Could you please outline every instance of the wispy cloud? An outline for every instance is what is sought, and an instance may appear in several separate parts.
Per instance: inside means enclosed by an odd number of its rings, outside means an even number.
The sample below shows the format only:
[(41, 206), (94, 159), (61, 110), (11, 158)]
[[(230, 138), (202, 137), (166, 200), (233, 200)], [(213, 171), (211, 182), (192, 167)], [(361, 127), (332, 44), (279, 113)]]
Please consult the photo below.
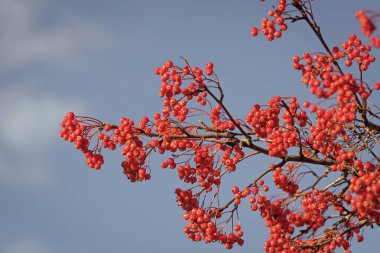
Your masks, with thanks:
[(82, 102), (76, 100), (59, 97), (55, 95), (28, 92), (19, 88), (12, 87), (0, 90), (0, 130), (0, 167), (0, 183), (14, 186), (27, 187), (43, 187), (49, 185), (50, 181), (51, 173), (48, 160), (49, 152), (53, 151), (58, 139), (59, 123), (63, 115), (69, 110), (80, 111), (84, 111), (84, 106)]
[[(52, 7), (54, 2), (47, 0), (0, 0), (0, 73), (12, 73), (13, 78), (6, 78), (0, 85), (0, 183), (20, 187), (41, 187), (49, 185), (51, 181), (51, 171), (49, 171), (49, 153), (55, 150), (59, 123), (63, 115), (70, 110), (83, 112), (84, 100), (77, 100), (63, 97), (58, 94), (46, 93), (42, 90), (33, 92), (33, 87), (43, 87), (45, 83), (43, 73), (39, 72), (28, 75), (35, 65), (60, 66), (64, 63), (74, 65), (86, 58), (87, 53), (105, 46), (111, 41), (110, 37), (103, 26), (69, 9), (61, 10), (52, 13), (48, 7)], [(35, 83), (38, 78), (38, 85)]]
[(50, 248), (45, 241), (42, 240), (37, 238), (22, 238), (15, 240), (7, 243), (7, 244), (2, 247), (2, 252), (5, 253), (53, 253)]
[[(68, 62), (75, 60), (84, 53), (89, 50), (105, 46), (110, 40), (109, 36), (102, 26), (71, 13), (68, 17), (55, 20), (49, 23), (43, 22), (43, 18), (48, 15), (48, 0), (0, 0), (0, 67), (1, 71), (10, 71), (34, 64), (46, 64)], [(57, 12), (57, 17), (61, 14)]]

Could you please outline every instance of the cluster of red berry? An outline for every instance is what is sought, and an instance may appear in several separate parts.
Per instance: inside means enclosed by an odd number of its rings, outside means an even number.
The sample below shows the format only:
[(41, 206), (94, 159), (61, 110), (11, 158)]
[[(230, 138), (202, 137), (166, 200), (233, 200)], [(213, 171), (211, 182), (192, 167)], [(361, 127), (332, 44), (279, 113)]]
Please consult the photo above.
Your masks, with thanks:
[(380, 38), (373, 35), (373, 33), (377, 28), (374, 23), (374, 20), (379, 18), (380, 16), (379, 14), (375, 14), (370, 16), (364, 11), (360, 10), (355, 14), (361, 26), (362, 33), (370, 38), (370, 41), (372, 45), (376, 47), (380, 47)]
[[(281, 167), (277, 167), (274, 171), (273, 173), (274, 183), (275, 181), (277, 187), (283, 191), (288, 193), (288, 194), (292, 196), (293, 195), (296, 193), (299, 187), (298, 184), (296, 184), (293, 178), (284, 173), (283, 174), (283, 169)], [(289, 168), (288, 173), (291, 172), (291, 171), (294, 166), (293, 164), (289, 164), (288, 167)]]
[[(286, 9), (287, 5), (286, 0), (279, 0), (276, 8), (268, 11), (268, 18), (266, 17), (263, 18), (261, 24), (260, 29), (262, 34), (270, 41), (271, 41), (277, 38), (281, 38), (282, 34), (282, 32), (287, 30), (287, 26), (285, 22), (284, 14), (286, 14)], [(252, 36), (257, 36), (259, 31), (258, 27), (253, 27), (252, 26), (251, 31)]]
[(367, 45), (363, 45), (361, 40), (356, 37), (358, 36), (351, 34), (348, 41), (342, 43), (342, 47), (344, 51), (339, 49), (337, 46), (333, 48), (334, 60), (346, 59), (344, 64), (348, 67), (350, 67), (354, 60), (358, 64), (361, 71), (366, 71), (369, 65), (375, 61), (375, 57), (369, 53), (371, 50), (371, 46)]
[(375, 223), (380, 224), (380, 173), (376, 167), (370, 163), (368, 163), (365, 165), (369, 170), (367, 173), (359, 177), (355, 176), (351, 178), (349, 190), (357, 196), (353, 197), (351, 194), (347, 194), (345, 198), (351, 205), (353, 210), (357, 212), (361, 217), (365, 217), (374, 221)]
[(96, 131), (98, 127), (101, 127), (101, 123), (95, 121), (95, 125), (93, 125), (92, 119), (85, 117), (81, 117), (77, 119), (73, 112), (68, 112), (61, 123), (62, 130), (60, 131), (60, 135), (63, 139), (73, 143), (75, 147), (85, 154), (86, 160), (86, 164), (91, 168), (100, 169), (104, 162), (103, 157), (100, 153), (100, 151), (96, 146), (93, 151), (89, 149), (90, 142), (93, 135), (92, 130)]
[(301, 242), (294, 243), (291, 239), (291, 234), (295, 231), (294, 226), (291, 225), (287, 217), (289, 214), (289, 209), (284, 210), (281, 206), (282, 203), (279, 201), (271, 202), (270, 200), (266, 200), (260, 204), (260, 212), (261, 216), (265, 219), (265, 224), (269, 229), (270, 234), (264, 245), (264, 249), (269, 253), (284, 252), (302, 252), (298, 246)]
[(176, 199), (178, 204), (183, 210), (188, 211), (192, 210), (194, 208), (198, 208), (198, 199), (194, 196), (192, 191), (191, 189), (187, 190), (183, 190), (179, 188), (178, 187), (175, 191), (176, 195), (177, 195), (177, 199)]
[[(299, 146), (301, 141), (298, 131), (296, 126), (305, 127), (308, 119), (306, 112), (300, 109), (300, 107), (295, 97), (291, 97), (288, 106), (286, 102), (289, 99), (276, 96), (271, 99), (267, 104), (268, 108), (262, 110), (260, 105), (254, 105), (246, 117), (246, 120), (254, 129), (255, 134), (259, 137), (266, 138), (268, 145), (269, 155), (278, 157), (287, 156), (289, 147)], [(279, 115), (283, 107), (285, 109), (280, 117), (284, 121), (281, 126)]]
[(217, 210), (213, 209), (209, 211), (199, 208), (193, 208), (192, 210), (184, 214), (184, 219), (188, 221), (188, 225), (184, 227), (184, 231), (188, 236), (192, 240), (197, 242), (202, 240), (207, 243), (214, 242), (218, 242), (223, 243), (226, 249), (231, 249), (235, 243), (241, 246), (244, 244), (244, 240), (241, 238), (244, 234), (242, 230), (240, 225), (234, 225), (234, 232), (227, 234), (222, 231), (226, 229), (223, 227), (218, 227), (214, 220), (221, 217)]
[(228, 171), (232, 172), (236, 170), (236, 164), (243, 158), (245, 154), (239, 146), (235, 146), (233, 149), (225, 146), (222, 146), (222, 150), (224, 151), (222, 155), (222, 159), (221, 160), (222, 162), (225, 166)]
[[(211, 109), (210, 122), (211, 120), (212, 125), (211, 129), (222, 131), (230, 130), (231, 131), (235, 130), (236, 126), (233, 122), (227, 119), (226, 120), (221, 106), (219, 105), (221, 104), (217, 104), (216, 107)], [(239, 125), (240, 125), (240, 121), (236, 119), (235, 118), (235, 123)]]
[(261, 109), (261, 106), (257, 104), (253, 106), (251, 110), (246, 117), (246, 120), (254, 129), (255, 134), (259, 137), (265, 138), (273, 132), (273, 129), (277, 129), (279, 126), (279, 116), (281, 108), (280, 103), (280, 97), (274, 97), (268, 104), (268, 108), (264, 109)]

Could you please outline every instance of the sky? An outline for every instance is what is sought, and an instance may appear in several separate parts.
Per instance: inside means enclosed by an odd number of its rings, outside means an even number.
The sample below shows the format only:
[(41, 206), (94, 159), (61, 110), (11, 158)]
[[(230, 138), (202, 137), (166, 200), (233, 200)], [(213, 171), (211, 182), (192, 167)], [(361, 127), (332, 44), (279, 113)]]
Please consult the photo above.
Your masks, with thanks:
[[(162, 106), (158, 94), (160, 81), (154, 74), (154, 67), (159, 66), (169, 59), (182, 65), (180, 57), (186, 57), (193, 65), (204, 66), (209, 60), (213, 62), (226, 94), (225, 103), (236, 116), (244, 117), (254, 103), (266, 103), (272, 95), (307, 97), (308, 91), (299, 83), (300, 75), (292, 69), (291, 57), (305, 51), (314, 52), (323, 50), (304, 24), (292, 24), (280, 40), (268, 42), (262, 37), (252, 38), (249, 32), (251, 26), (258, 25), (272, 4), (253, 0), (228, 1), (224, 0), (191, 1), (165, 0), (160, 1), (40, 0), (0, 0), (0, 204), (0, 253), (127, 252), (221, 252), (225, 249), (219, 244), (192, 243), (181, 230), (185, 225), (180, 208), (176, 206), (174, 190), (181, 185), (175, 174), (160, 169), (158, 157), (156, 166), (152, 166), (152, 181), (132, 185), (122, 173), (120, 166), (122, 159), (118, 152), (106, 153), (106, 163), (100, 171), (94, 171), (85, 166), (83, 156), (70, 145), (59, 138), (59, 124), (66, 112), (73, 111), (79, 115), (93, 116), (108, 122), (117, 122), (123, 116), (138, 120), (143, 116), (152, 116)], [(380, 10), (379, 0), (357, 1), (351, 0), (315, 1), (315, 14), (329, 45), (339, 45), (353, 32), (359, 34), (361, 29), (353, 16), (358, 8)], [(231, 252), (262, 252), (266, 233), (259, 215), (246, 210), (241, 216), (245, 225), (245, 247), (236, 247)], [(251, 160), (231, 176), (227, 184), (245, 184), (261, 167), (263, 160)], [(365, 230), (365, 242), (352, 248), (354, 252), (366, 251), (375, 252), (378, 247), (375, 240), (380, 230)], [(375, 66), (366, 73), (369, 82), (379, 81)], [(379, 50), (374, 55), (379, 58)]]

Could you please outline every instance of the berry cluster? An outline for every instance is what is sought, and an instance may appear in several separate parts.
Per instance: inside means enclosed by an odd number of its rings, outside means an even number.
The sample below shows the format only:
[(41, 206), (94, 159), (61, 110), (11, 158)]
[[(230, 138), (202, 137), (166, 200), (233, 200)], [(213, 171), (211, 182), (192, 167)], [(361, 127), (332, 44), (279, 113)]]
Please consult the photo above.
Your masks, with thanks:
[[(150, 175), (146, 170), (145, 161), (147, 154), (143, 145), (143, 143), (138, 137), (135, 131), (146, 132), (150, 132), (149, 128), (146, 125), (149, 120), (145, 116), (140, 123), (141, 128), (137, 128), (132, 120), (122, 117), (120, 126), (105, 124), (95, 119), (81, 116), (76, 116), (70, 111), (65, 117), (61, 124), (62, 128), (60, 135), (64, 139), (75, 143), (75, 147), (83, 152), (86, 158), (86, 163), (90, 168), (100, 169), (104, 161), (103, 156), (101, 153), (101, 148), (106, 148), (114, 151), (118, 145), (123, 146), (122, 153), (125, 159), (120, 166), (124, 169), (124, 173), (131, 182), (146, 180), (150, 180)], [(96, 144), (92, 150), (88, 149), (92, 138), (97, 139)]]
[(121, 152), (125, 159), (122, 163), (123, 172), (128, 178), (132, 182), (147, 180), (149, 180), (151, 176), (146, 170), (146, 167), (144, 167), (145, 161), (147, 154), (144, 149), (143, 142), (141, 141), (135, 131), (143, 131), (147, 126), (148, 118), (144, 117), (139, 125), (144, 128), (138, 129), (135, 125), (134, 121), (127, 118), (121, 118), (119, 126), (113, 130), (113, 141), (123, 147)]
[(361, 97), (365, 99), (369, 97), (368, 89), (362, 84), (358, 83), (352, 74), (343, 74), (334, 67), (333, 63), (338, 60), (345, 59), (345, 63), (348, 67), (352, 65), (352, 61), (355, 60), (359, 65), (360, 70), (365, 71), (367, 70), (369, 65), (375, 61), (375, 57), (369, 54), (371, 47), (362, 45), (362, 43), (355, 35), (351, 35), (349, 41), (343, 43), (342, 45), (344, 52), (337, 47), (333, 47), (334, 57), (330, 56), (318, 54), (311, 55), (307, 52), (304, 53), (302, 59), (305, 63), (301, 63), (301, 58), (298, 56), (293, 57), (294, 67), (296, 69), (302, 71), (303, 76), (301, 81), (310, 87), (310, 92), (318, 98), (324, 98), (326, 99), (337, 93), (338, 102), (348, 103), (351, 100), (355, 93), (359, 93)]
[[(191, 69), (187, 63), (183, 68), (176, 66), (174, 66), (172, 61), (166, 61), (161, 67), (157, 67), (155, 70), (156, 75), (160, 75), (162, 83), (160, 90), (160, 97), (164, 97), (163, 102), (162, 119), (161, 117), (162, 125), (166, 123), (170, 116), (174, 116), (180, 122), (184, 122), (188, 116), (190, 111), (187, 105), (188, 102), (194, 98), (201, 106), (205, 106), (207, 102), (207, 93), (205, 90), (205, 85), (203, 81), (207, 79), (202, 70), (195, 66)], [(213, 63), (209, 62), (206, 66), (205, 73), (209, 76), (213, 75)], [(186, 85), (185, 80), (193, 80)], [(164, 130), (158, 129), (158, 133)], [(169, 124), (165, 125), (169, 128)], [(155, 127), (158, 127), (157, 123)]]
[(252, 192), (253, 191), (249, 188), (248, 187), (243, 190), (244, 191), (239, 191), (239, 188), (237, 186), (233, 186), (235, 187), (232, 187), (231, 192), (235, 195), (234, 199), (234, 203), (237, 205), (239, 205), (241, 203), (241, 199), (244, 198), (245, 198), (251, 194)]
[(257, 104), (253, 106), (251, 110), (246, 117), (246, 120), (254, 129), (255, 134), (259, 137), (265, 138), (269, 135), (272, 134), (273, 130), (278, 129), (279, 125), (280, 104), (281, 98), (279, 97), (274, 97), (268, 104), (269, 108), (265, 109), (261, 109), (261, 106)]
[(261, 204), (265, 202), (266, 198), (266, 196), (261, 194), (269, 191), (269, 186), (265, 185), (265, 181), (261, 179), (256, 182), (252, 187), (247, 187), (240, 191), (238, 186), (233, 186), (231, 190), (231, 191), (234, 195), (234, 202), (237, 207), (241, 202), (241, 199), (243, 199), (251, 195), (251, 194), (254, 195), (249, 198), (249, 202), (251, 205), (251, 210), (253, 211), (257, 211), (258, 209), (258, 205), (256, 204)]
[(225, 119), (225, 116), (222, 110), (222, 108), (219, 103), (216, 107), (211, 110), (210, 120), (212, 124), (212, 129), (222, 131), (230, 130), (231, 131), (235, 130), (236, 127), (235, 123), (240, 124), (240, 121), (235, 119), (235, 122), (236, 123), (233, 122), (229, 120)]
[(279, 157), (283, 157), (287, 155), (288, 153), (287, 149), (293, 146), (299, 146), (301, 142), (298, 133), (294, 127), (290, 125), (287, 129), (283, 128), (275, 130), (273, 132), (269, 138), (267, 139), (271, 142), (268, 142), (268, 148), (270, 157), (271, 156)]
[[(193, 184), (197, 182), (196, 172), (198, 171), (194, 168), (188, 163), (186, 163), (186, 164), (182, 166), (178, 166), (177, 169), (178, 173), (178, 177), (187, 183), (191, 183)], [(215, 183), (220, 184), (220, 180), (217, 182)], [(210, 181), (212, 181), (211, 179), (210, 177)]]
[(287, 218), (289, 212), (288, 208), (284, 210), (281, 206), (281, 202), (279, 201), (272, 202), (267, 200), (260, 205), (260, 211), (261, 215), (265, 220), (265, 225), (270, 228), (269, 231), (270, 235), (264, 245), (264, 249), (269, 253), (282, 252), (300, 252), (300, 250), (295, 244), (291, 242), (291, 235), (294, 231), (294, 227), (290, 224)]
[(194, 208), (198, 208), (198, 200), (197, 198), (193, 196), (193, 194), (192, 190), (183, 190), (179, 188), (178, 187), (175, 191), (176, 195), (177, 195), (177, 199), (176, 199), (178, 204), (183, 210), (188, 211), (192, 210)]
[[(180, 94), (183, 95), (186, 100), (191, 100), (195, 97), (197, 101), (202, 106), (206, 105), (207, 92), (205, 92), (205, 85), (204, 81), (206, 78), (201, 68), (194, 66), (191, 70), (188, 64), (183, 67), (174, 66), (172, 61), (168, 61), (162, 65), (162, 67), (157, 67), (155, 70), (156, 75), (160, 75), (162, 82), (160, 92), (160, 97), (164, 96), (170, 100), (163, 100), (166, 111), (163, 115), (168, 117), (170, 112), (174, 109), (179, 113), (181, 109), (186, 107), (186, 103), (180, 101), (171, 99), (175, 96)], [(205, 72), (209, 76), (213, 74), (213, 63), (209, 62), (206, 66)], [(183, 81), (188, 79), (194, 80), (194, 82), (190, 82), (187, 87), (183, 85)], [(173, 108), (180, 102), (182, 107), (183, 108)], [(182, 113), (186, 118), (187, 113)]]
[[(274, 182), (275, 182), (277, 187), (283, 191), (288, 193), (290, 196), (294, 195), (297, 191), (299, 187), (298, 184), (296, 184), (292, 178), (283, 173), (283, 169), (281, 167), (277, 167), (273, 173)], [(293, 164), (289, 164), (288, 167), (290, 171), (294, 166)]]
[(90, 118), (82, 117), (77, 118), (73, 112), (68, 112), (61, 123), (62, 130), (60, 131), (60, 135), (63, 139), (73, 143), (75, 147), (85, 154), (86, 160), (86, 164), (90, 167), (96, 169), (100, 169), (104, 162), (103, 157), (100, 153), (99, 149), (96, 146), (93, 151), (89, 149), (90, 142), (93, 135), (95, 135), (91, 131), (100, 127), (101, 127), (98, 121), (95, 125), (85, 124), (92, 121)]
[(375, 61), (375, 57), (369, 53), (371, 50), (371, 46), (367, 45), (363, 45), (361, 40), (356, 37), (358, 36), (351, 34), (348, 41), (342, 43), (342, 46), (345, 51), (341, 50), (337, 47), (333, 47), (334, 59), (339, 60), (343, 58), (346, 59), (345, 64), (348, 67), (350, 67), (354, 60), (358, 64), (361, 71), (366, 71), (369, 65)]
[(286, 25), (284, 16), (286, 13), (286, 6), (287, 8), (286, 0), (279, 0), (276, 8), (268, 11), (268, 18), (266, 17), (263, 18), (261, 24), (260, 28), (259, 30), (256, 26), (251, 28), (251, 32), (252, 36), (257, 36), (260, 29), (263, 35), (268, 39), (266, 40), (271, 41), (277, 38), (281, 38), (282, 34), (282, 32), (287, 30), (288, 26)]
[[(290, 98), (290, 102), (288, 106), (285, 102), (288, 98), (283, 98), (276, 96), (271, 99), (268, 103), (269, 108), (263, 109), (258, 105), (253, 106), (251, 110), (246, 117), (246, 120), (254, 129), (255, 134), (259, 137), (266, 138), (268, 142), (268, 150), (270, 156), (282, 157), (287, 155), (289, 147), (300, 146), (301, 140), (296, 126), (305, 127), (308, 119), (306, 112), (302, 110), (299, 110), (300, 107), (295, 97)], [(285, 108), (285, 109), (280, 118), (284, 121), (282, 126), (280, 126), (280, 119), (279, 115), (281, 112), (281, 108)]]
[(207, 192), (212, 191), (212, 185), (220, 185), (220, 179), (216, 180), (220, 175), (220, 170), (214, 167), (214, 154), (209, 151), (213, 150), (214, 144), (209, 146), (198, 146), (194, 153), (195, 155), (194, 159), (195, 165), (197, 169), (196, 173), (201, 187), (205, 188)]
[(284, 123), (290, 127), (295, 126), (298, 124), (301, 128), (306, 126), (308, 118), (306, 111), (300, 109), (300, 105), (298, 104), (297, 99), (296, 97), (291, 97), (289, 101), (285, 107), (284, 104), (286, 101), (285, 97), (282, 99), (283, 107), (287, 108), (286, 109), (282, 115), (282, 119), (284, 120)]
[(355, 176), (351, 178), (350, 186), (349, 190), (357, 196), (353, 197), (350, 193), (345, 196), (345, 200), (352, 204), (352, 210), (358, 212), (361, 217), (365, 217), (373, 221), (378, 224), (380, 224), (380, 178), (379, 165), (375, 166), (368, 162), (365, 166), (372, 171), (365, 174), (360, 177)]
[(355, 13), (356, 18), (359, 20), (361, 26), (362, 32), (364, 35), (369, 36), (376, 30), (376, 26), (374, 24), (371, 20), (363, 10), (360, 10)]
[(373, 35), (373, 33), (377, 28), (374, 23), (375, 19), (380, 17), (379, 13), (374, 15), (369, 16), (365, 11), (361, 10), (358, 10), (355, 15), (356, 17), (359, 21), (361, 28), (363, 34), (370, 38), (370, 40), (371, 44), (375, 47), (380, 47), (380, 38)]
[(222, 162), (230, 172), (232, 172), (236, 170), (236, 164), (243, 158), (245, 154), (239, 146), (235, 146), (233, 149), (225, 146), (222, 146), (222, 149), (224, 152), (222, 156)]
[(244, 240), (241, 238), (244, 234), (240, 225), (233, 226), (235, 231), (227, 234), (225, 227), (226, 223), (217, 224), (217, 220), (223, 217), (218, 208), (211, 208), (205, 209), (198, 206), (198, 201), (197, 196), (194, 196), (192, 190), (184, 190), (177, 188), (175, 192), (177, 196), (177, 202), (186, 212), (182, 217), (189, 222), (184, 228), (184, 231), (191, 240), (198, 242), (202, 240), (207, 243), (214, 242), (219, 242), (225, 245), (226, 249), (231, 249), (235, 243), (241, 246), (244, 244)]
[(184, 227), (184, 231), (188, 236), (192, 240), (197, 242), (202, 240), (207, 243), (214, 242), (218, 242), (223, 243), (226, 249), (231, 249), (235, 243), (241, 246), (244, 244), (244, 240), (241, 238), (244, 234), (239, 225), (234, 226), (235, 232), (228, 233), (228, 235), (223, 232), (224, 228), (217, 225), (213, 219), (221, 217), (217, 210), (213, 209), (209, 211), (199, 208), (193, 208), (192, 210), (184, 214), (184, 219), (188, 221), (188, 225)]
[(314, 190), (313, 195), (307, 193), (303, 198), (301, 202), (303, 209), (303, 216), (302, 216), (304, 223), (311, 227), (312, 229), (316, 230), (324, 225), (325, 221), (323, 215), (324, 212), (326, 211), (330, 204), (329, 202), (333, 199), (332, 192), (325, 192), (320, 194), (318, 190)]

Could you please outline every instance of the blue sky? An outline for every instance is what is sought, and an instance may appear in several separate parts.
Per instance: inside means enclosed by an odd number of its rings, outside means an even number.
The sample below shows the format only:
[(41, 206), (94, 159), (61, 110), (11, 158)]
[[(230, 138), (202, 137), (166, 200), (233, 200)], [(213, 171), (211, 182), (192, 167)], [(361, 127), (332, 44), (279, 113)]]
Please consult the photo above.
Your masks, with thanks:
[[(220, 252), (224, 250), (221, 245), (208, 245), (192, 243), (182, 231), (182, 212), (175, 204), (174, 189), (181, 185), (174, 174), (160, 169), (158, 157), (156, 166), (152, 166), (153, 178), (149, 183), (131, 184), (121, 172), (120, 163), (122, 159), (118, 152), (106, 153), (106, 163), (100, 171), (93, 171), (86, 167), (82, 155), (58, 137), (59, 123), (66, 112), (73, 111), (81, 115), (90, 115), (109, 122), (117, 122), (122, 115), (139, 120), (143, 115), (152, 116), (161, 105), (158, 93), (160, 82), (153, 72), (154, 68), (170, 58), (181, 65), (180, 55), (186, 58), (194, 65), (204, 66), (208, 61), (213, 61), (226, 93), (226, 103), (235, 115), (243, 118), (253, 104), (266, 102), (272, 95), (307, 97), (308, 93), (299, 82), (300, 74), (292, 70), (291, 57), (306, 51), (320, 51), (321, 47), (304, 24), (292, 24), (281, 40), (268, 43), (263, 37), (252, 38), (249, 32), (251, 25), (257, 25), (268, 10), (271, 2), (263, 4), (255, 0), (227, 1), (179, 1), (165, 0), (161, 1), (39, 0), (0, 0), (0, 140), (0, 252), (8, 253), (121, 252)], [(359, 34), (360, 28), (353, 15), (357, 9), (380, 9), (379, 0), (363, 1), (346, 0), (326, 1), (315, 1), (315, 13), (329, 45), (340, 45), (352, 31)], [(233, 248), (233, 252), (261, 252), (266, 233), (257, 214), (247, 211), (242, 216), (242, 224), (246, 223), (245, 232), (246, 246)], [(226, 183), (245, 185), (268, 160), (253, 160), (244, 165)], [(353, 250), (375, 252), (377, 230), (366, 229), (364, 245), (354, 246)], [(366, 75), (370, 84), (379, 81), (376, 63)], [(374, 55), (379, 58), (379, 50)]]

